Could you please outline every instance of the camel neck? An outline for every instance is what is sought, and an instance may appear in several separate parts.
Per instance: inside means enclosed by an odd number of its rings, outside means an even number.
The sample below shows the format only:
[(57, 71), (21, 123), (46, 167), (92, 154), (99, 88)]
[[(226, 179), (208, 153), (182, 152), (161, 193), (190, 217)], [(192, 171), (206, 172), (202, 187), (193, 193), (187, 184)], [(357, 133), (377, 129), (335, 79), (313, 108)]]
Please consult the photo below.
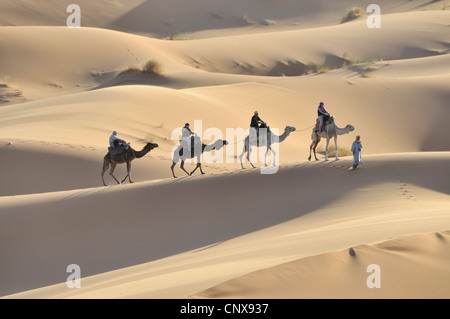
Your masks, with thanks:
[(204, 144), (202, 144), (202, 150), (205, 151), (211, 151), (217, 148), (217, 147), (216, 143), (218, 142), (214, 142), (214, 143), (208, 145)]
[(145, 147), (140, 151), (134, 151), (135, 156), (136, 158), (140, 158), (146, 155), (146, 154), (151, 150)]
[(283, 142), (287, 137), (289, 134), (289, 133), (286, 129), (283, 134), (279, 136), (277, 140), (278, 140), (279, 143)]
[(342, 135), (348, 133), (348, 132), (347, 128), (340, 128), (337, 126), (336, 125), (335, 131), (337, 135)]

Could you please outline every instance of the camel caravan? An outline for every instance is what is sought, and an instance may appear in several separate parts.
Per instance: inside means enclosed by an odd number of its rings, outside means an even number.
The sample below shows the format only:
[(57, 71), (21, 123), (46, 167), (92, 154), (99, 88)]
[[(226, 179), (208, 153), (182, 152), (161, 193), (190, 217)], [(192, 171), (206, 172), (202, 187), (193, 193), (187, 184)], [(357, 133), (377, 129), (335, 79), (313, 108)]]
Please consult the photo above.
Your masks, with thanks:
[[(131, 176), (131, 162), (137, 158), (141, 158), (154, 149), (158, 147), (158, 144), (152, 143), (148, 143), (139, 151), (134, 150), (127, 142), (117, 137), (117, 132), (114, 130), (109, 140), (108, 153), (104, 156), (103, 167), (101, 174), (103, 184), (107, 186), (104, 179), (105, 172), (110, 168), (109, 175), (119, 184), (123, 183), (128, 178), (129, 182), (133, 183)], [(181, 131), (182, 138), (177, 146), (172, 150), (172, 160), (171, 171), (174, 178), (177, 178), (174, 171), (176, 164), (180, 162), (180, 167), (189, 177), (198, 169), (203, 176), (201, 157), (204, 153), (222, 149), (224, 146), (230, 144), (225, 140), (219, 139), (210, 144), (204, 144), (198, 136), (191, 131), (189, 123), (187, 122)], [(267, 166), (267, 157), (269, 150), (273, 156), (272, 165), (276, 166), (275, 155), (277, 154), (273, 146), (283, 142), (291, 133), (296, 131), (296, 128), (292, 126), (286, 126), (283, 133), (280, 135), (275, 134), (266, 123), (259, 116), (258, 111), (255, 111), (251, 119), (249, 134), (245, 137), (241, 154), (239, 156), (241, 167), (244, 170), (243, 159), (245, 153), (248, 161), (253, 169), (255, 167), (251, 159), (252, 148), (265, 147), (264, 165)], [(318, 159), (316, 153), (316, 149), (321, 140), (326, 138), (325, 161), (328, 161), (328, 152), (330, 139), (334, 137), (335, 149), (335, 159), (339, 161), (338, 154), (337, 139), (339, 135), (347, 134), (355, 130), (354, 126), (350, 124), (346, 125), (345, 128), (339, 128), (336, 124), (333, 118), (326, 110), (322, 101), (317, 108), (318, 114), (316, 124), (312, 130), (310, 152), (308, 159), (310, 162), (313, 152), (316, 162)], [(118, 164), (126, 164), (127, 174), (121, 182), (114, 176), (114, 170)], [(196, 166), (190, 173), (184, 168), (185, 160), (196, 158)], [(352, 152), (354, 153), (355, 159), (353, 170), (357, 167), (360, 162), (360, 151), (362, 146), (356, 147), (357, 154), (353, 150), (356, 148), (352, 146)], [(360, 143), (359, 136), (358, 137), (356, 143)]]

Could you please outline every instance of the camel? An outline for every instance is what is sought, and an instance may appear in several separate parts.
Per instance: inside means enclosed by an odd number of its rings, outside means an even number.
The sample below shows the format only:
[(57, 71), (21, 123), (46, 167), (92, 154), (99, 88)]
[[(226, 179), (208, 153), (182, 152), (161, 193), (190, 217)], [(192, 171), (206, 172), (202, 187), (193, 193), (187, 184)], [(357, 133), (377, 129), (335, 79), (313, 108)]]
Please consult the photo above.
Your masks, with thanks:
[(335, 156), (336, 160), (339, 160), (338, 155), (337, 139), (338, 135), (347, 134), (355, 130), (353, 125), (349, 124), (344, 128), (340, 128), (335, 124), (333, 116), (326, 123), (325, 130), (317, 133), (316, 128), (313, 128), (312, 133), (312, 142), (310, 146), (310, 154), (308, 158), (309, 162), (311, 159), (311, 149), (313, 150), (316, 161), (318, 160), (316, 153), (316, 148), (322, 138), (327, 138), (325, 153), (325, 161), (328, 161), (328, 154), (329, 142), (332, 137), (334, 137), (335, 145)]
[[(292, 126), (286, 126), (284, 132), (280, 137), (272, 133), (267, 126), (267, 135), (261, 142), (260, 139), (261, 135), (258, 136), (258, 140), (250, 142), (250, 138), (251, 137), (247, 136), (244, 141), (244, 147), (242, 152), (240, 156), (240, 161), (242, 169), (244, 169), (242, 158), (247, 151), (247, 158), (252, 167), (256, 168), (250, 160), (251, 147), (254, 146), (259, 147), (266, 146), (265, 159), (265, 166), (267, 166), (267, 156), (269, 149), (275, 156), (275, 153), (271, 147), (272, 143), (280, 143), (284, 141), (290, 134), (296, 130), (296, 128)], [(273, 166), (275, 166), (275, 159), (273, 162)]]
[[(205, 174), (202, 169), (201, 164), (201, 155), (205, 152), (209, 152), (213, 150), (220, 150), (223, 146), (229, 143), (225, 140), (220, 139), (209, 145), (202, 143), (201, 147), (194, 147), (194, 143), (191, 143), (191, 150), (190, 154), (184, 154), (183, 149), (184, 149), (181, 144), (174, 150), (172, 158), (172, 163), (171, 170), (174, 178), (177, 178), (174, 173), (174, 168), (177, 163), (181, 160), (180, 168), (187, 173), (188, 176), (190, 176), (198, 169), (200, 169), (201, 175)], [(194, 158), (194, 155), (197, 159), (197, 164), (194, 170), (190, 173), (186, 171), (184, 167), (184, 163), (187, 158)]]
[[(130, 147), (122, 153), (118, 154), (111, 155), (109, 151), (105, 156), (103, 164), (103, 169), (101, 175), (104, 186), (107, 186), (104, 180), (104, 174), (111, 165), (110, 175), (115, 179), (118, 184), (122, 183), (128, 178), (130, 183), (134, 183), (132, 182), (130, 173), (131, 171), (131, 161), (136, 158), (140, 158), (146, 155), (150, 151), (158, 146), (158, 144), (151, 143), (147, 143), (141, 151), (136, 151)], [(126, 162), (127, 170), (127, 174), (123, 180), (120, 183), (113, 174), (115, 169), (118, 164), (122, 164)]]

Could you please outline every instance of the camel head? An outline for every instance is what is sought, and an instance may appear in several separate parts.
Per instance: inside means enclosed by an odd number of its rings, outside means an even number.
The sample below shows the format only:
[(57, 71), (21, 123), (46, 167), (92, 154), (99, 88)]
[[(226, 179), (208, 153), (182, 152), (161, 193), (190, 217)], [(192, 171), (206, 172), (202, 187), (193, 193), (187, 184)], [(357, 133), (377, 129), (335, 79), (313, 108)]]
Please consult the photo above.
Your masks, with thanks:
[(346, 126), (346, 128), (348, 132), (349, 134), (349, 132), (353, 132), (355, 129), (353, 125), (349, 124)]
[(149, 149), (150, 150), (151, 150), (158, 147), (159, 145), (155, 143), (150, 143), (150, 142), (146, 144), (145, 148)]
[(296, 128), (292, 126), (286, 126), (285, 131), (290, 133), (296, 131)]

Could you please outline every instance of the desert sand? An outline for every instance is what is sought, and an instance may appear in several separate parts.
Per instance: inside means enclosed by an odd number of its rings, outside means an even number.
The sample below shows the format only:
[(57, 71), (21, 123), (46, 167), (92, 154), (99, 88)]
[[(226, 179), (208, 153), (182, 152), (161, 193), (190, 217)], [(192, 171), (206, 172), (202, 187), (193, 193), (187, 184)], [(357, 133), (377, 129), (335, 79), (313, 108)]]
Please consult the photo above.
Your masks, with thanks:
[[(450, 298), (450, 130), (449, 126), (450, 76), (450, 5), (444, 1), (351, 1), (262, 0), (202, 1), (155, 0), (77, 1), (81, 9), (81, 28), (67, 28), (67, 6), (74, 1), (1, 1), (0, 7), (0, 297), (5, 298), (350, 298)], [(247, 160), (241, 170), (242, 136), (227, 134), (227, 129), (247, 131), (254, 110), (280, 135), (288, 125), (297, 128), (276, 149), (276, 174), (265, 174), (274, 162), (270, 155), (268, 169), (260, 156), (253, 170)], [(177, 132), (188, 121), (207, 145), (221, 138), (230, 144), (214, 153), (215, 161), (203, 160), (204, 176), (197, 170), (191, 177), (175, 166), (176, 179), (171, 174), (172, 152), (181, 137)], [(132, 182), (119, 185), (106, 173), (104, 187), (100, 175), (109, 137), (113, 129), (137, 151), (150, 141), (159, 147), (132, 162)], [(318, 161), (308, 161), (312, 130), (321, 100), (341, 129), (350, 123), (356, 130), (338, 137), (339, 161), (332, 154), (324, 161), (325, 140), (318, 145)], [(373, 2), (381, 7), (381, 28), (367, 28), (368, 13), (346, 23), (340, 21), (352, 6), (366, 9)], [(353, 157), (349, 149), (357, 134), (361, 136), (363, 165), (351, 172)], [(76, 263), (81, 269), (81, 288), (68, 288), (68, 266)], [(370, 265), (377, 265), (380, 287), (369, 287)], [(150, 59), (160, 64), (156, 75), (141, 70)], [(125, 165), (119, 165), (114, 174), (119, 180), (126, 176)], [(191, 161), (184, 166), (190, 173), (196, 166)]]

